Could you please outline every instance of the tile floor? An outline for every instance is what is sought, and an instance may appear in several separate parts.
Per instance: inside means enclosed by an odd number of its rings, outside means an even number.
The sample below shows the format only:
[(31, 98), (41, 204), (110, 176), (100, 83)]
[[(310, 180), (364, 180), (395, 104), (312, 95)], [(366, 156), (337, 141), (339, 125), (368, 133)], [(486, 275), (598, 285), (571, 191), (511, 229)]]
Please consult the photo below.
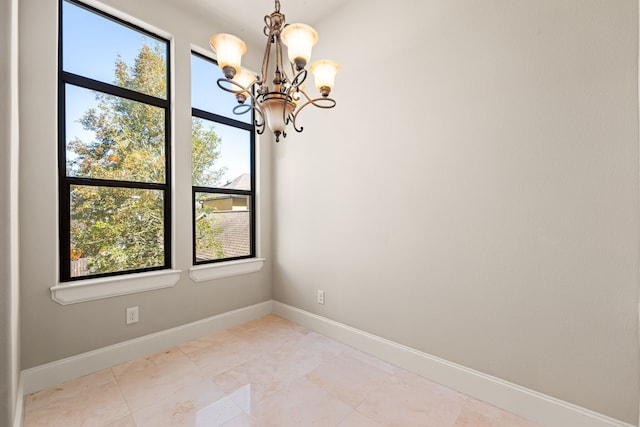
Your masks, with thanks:
[(276, 316), (271, 315), (225, 331), (191, 341), (149, 356), (106, 369), (25, 397), (24, 427), (47, 426), (127, 427), (220, 426), (329, 426), (372, 427), (387, 426), (480, 427), (536, 427), (532, 423), (389, 364)]

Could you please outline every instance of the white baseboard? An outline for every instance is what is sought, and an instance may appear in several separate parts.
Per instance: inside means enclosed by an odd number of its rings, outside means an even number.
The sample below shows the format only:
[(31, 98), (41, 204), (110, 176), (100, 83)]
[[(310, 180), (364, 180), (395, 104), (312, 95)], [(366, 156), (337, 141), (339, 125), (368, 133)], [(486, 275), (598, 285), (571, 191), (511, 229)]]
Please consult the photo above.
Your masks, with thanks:
[(272, 300), (224, 313), (205, 319), (138, 338), (70, 357), (22, 371), (22, 378), (24, 382), (23, 394), (29, 394), (64, 382), (85, 375), (114, 366), (118, 364), (154, 353), (187, 341), (230, 328), (243, 323), (268, 315), (272, 313)]
[(286, 319), (344, 343), (395, 365), (430, 379), (438, 383), (508, 411), (546, 427), (635, 427), (631, 425), (581, 407), (474, 370), (419, 351), (315, 314), (279, 302), (273, 301), (273, 313)]

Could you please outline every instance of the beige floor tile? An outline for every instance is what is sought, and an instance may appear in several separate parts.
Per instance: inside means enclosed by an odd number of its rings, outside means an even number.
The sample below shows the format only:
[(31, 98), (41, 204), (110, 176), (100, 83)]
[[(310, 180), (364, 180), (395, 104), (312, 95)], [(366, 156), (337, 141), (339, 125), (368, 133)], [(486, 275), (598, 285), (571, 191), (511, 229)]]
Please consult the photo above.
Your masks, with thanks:
[(323, 360), (320, 355), (309, 353), (302, 350), (292, 350), (292, 352), (284, 352), (263, 354), (235, 368), (230, 369), (225, 372), (214, 377), (214, 381), (237, 403), (250, 415), (255, 405), (267, 398), (272, 394), (282, 388), (286, 388), (289, 384), (301, 378), (319, 366)]
[(148, 375), (156, 372), (160, 373), (168, 369), (184, 369), (179, 365), (188, 366), (188, 360), (182, 351), (177, 347), (174, 347), (158, 352), (142, 358), (120, 364), (112, 367), (113, 374), (115, 375), (116, 379), (137, 374), (143, 372)]
[(223, 427), (260, 427), (258, 421), (243, 413), (223, 424)]
[(468, 398), (459, 416), (453, 427), (536, 427), (536, 424), (485, 403), (472, 398)]
[(207, 346), (198, 350), (188, 353), (187, 357), (201, 370), (202, 374), (211, 377), (237, 366), (257, 356), (256, 349), (252, 345), (246, 341), (233, 336), (234, 337), (214, 345)]
[[(229, 400), (217, 385), (209, 380), (202, 380), (198, 382), (178, 387), (170, 392), (155, 395), (156, 399), (153, 403), (133, 413), (137, 427), (153, 427), (165, 425), (170, 426), (187, 426), (192, 427), (198, 425), (200, 419), (200, 425), (208, 425), (203, 422), (204, 419), (210, 420), (212, 425), (219, 425), (223, 422), (215, 423), (220, 417), (215, 414), (215, 410), (205, 409), (212, 407), (219, 408), (220, 402)], [(240, 413), (240, 409), (236, 407), (237, 413), (227, 417), (225, 421)]]
[(334, 426), (348, 415), (352, 409), (346, 404), (328, 393), (305, 378), (301, 378), (276, 391), (263, 400), (253, 405), (251, 416), (256, 419), (261, 426), (295, 427), (304, 426)]
[(124, 366), (120, 365), (113, 368), (120, 389), (129, 407), (130, 411), (135, 412), (152, 405), (156, 404), (159, 399), (165, 396), (171, 396), (188, 385), (201, 382), (203, 378), (198, 368), (177, 348), (174, 348), (155, 354)]
[(305, 335), (309, 333), (310, 331), (283, 319), (273, 316), (267, 316), (255, 321), (246, 323), (228, 331), (237, 337), (249, 343), (255, 352), (268, 352), (273, 351), (285, 345), (295, 342)]
[(381, 424), (377, 423), (358, 412), (354, 410), (344, 419), (336, 427), (381, 427)]
[(337, 356), (330, 357), (326, 356), (322, 364), (305, 376), (310, 380), (331, 394), (348, 404), (354, 408), (360, 404), (371, 391), (375, 389), (391, 377), (392, 374), (378, 369), (367, 363), (345, 355), (344, 353)]
[(358, 360), (366, 363), (371, 366), (375, 368), (391, 374), (398, 372), (401, 369), (389, 363), (376, 358), (368, 354), (353, 348), (347, 348), (342, 354), (346, 356), (351, 357)]
[(121, 419), (109, 424), (107, 424), (103, 427), (137, 427), (135, 422), (132, 416), (128, 415), (126, 417), (122, 418)]
[(466, 400), (465, 396), (425, 379), (409, 373), (402, 371), (395, 374), (367, 396), (357, 410), (371, 419), (385, 426), (451, 427), (459, 416)]
[(31, 395), (27, 397), (24, 418), (24, 425), (30, 427), (58, 427), (88, 426), (99, 427), (106, 426), (123, 418), (129, 414), (127, 405), (110, 370), (104, 370)]
[(270, 315), (228, 330), (206, 336), (148, 356), (29, 395), (25, 398), (24, 427), (55, 426), (110, 427), (265, 427), (312, 426), (345, 427), (417, 426), (428, 427), (537, 427), (533, 423), (461, 394), (283, 319)]
[(225, 396), (225, 397), (217, 401), (198, 411), (196, 418), (196, 426), (199, 427), (220, 426), (234, 418), (240, 416), (243, 412), (229, 397)]
[(105, 384), (109, 384), (114, 382), (114, 377), (109, 369), (105, 369), (92, 374), (86, 375), (53, 387), (31, 394), (25, 397), (26, 411), (33, 411), (38, 409), (43, 406), (49, 405), (58, 401), (74, 398), (85, 393), (90, 390)]
[(210, 347), (214, 347), (224, 345), (229, 342), (238, 339), (235, 335), (228, 331), (223, 331), (209, 335), (183, 343), (178, 345), (178, 347), (183, 353), (188, 354)]
[(310, 333), (301, 338), (297, 343), (298, 348), (302, 349), (314, 354), (325, 355), (329, 354), (336, 355), (353, 348), (315, 332), (310, 332)]
[(322, 346), (327, 338), (315, 333), (311, 333), (296, 337), (286, 344), (279, 347), (252, 353), (253, 358), (233, 368), (227, 370), (213, 377), (216, 381), (228, 394), (247, 384), (254, 386), (270, 386), (268, 387), (257, 387), (261, 390), (276, 388), (302, 377), (314, 370), (323, 363), (324, 359), (323, 355), (331, 355), (344, 349), (344, 345), (334, 342), (326, 346), (323, 352), (313, 348)]

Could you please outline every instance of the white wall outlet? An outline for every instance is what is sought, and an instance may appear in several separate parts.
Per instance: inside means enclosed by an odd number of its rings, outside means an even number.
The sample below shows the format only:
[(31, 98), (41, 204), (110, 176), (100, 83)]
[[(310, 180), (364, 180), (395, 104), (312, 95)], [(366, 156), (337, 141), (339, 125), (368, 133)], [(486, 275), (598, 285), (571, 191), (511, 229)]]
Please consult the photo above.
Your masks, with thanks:
[(127, 324), (137, 323), (139, 320), (139, 310), (138, 306), (134, 307), (131, 307), (126, 309), (126, 324), (129, 325)]
[(317, 303), (320, 304), (325, 304), (325, 291), (323, 290), (317, 290)]

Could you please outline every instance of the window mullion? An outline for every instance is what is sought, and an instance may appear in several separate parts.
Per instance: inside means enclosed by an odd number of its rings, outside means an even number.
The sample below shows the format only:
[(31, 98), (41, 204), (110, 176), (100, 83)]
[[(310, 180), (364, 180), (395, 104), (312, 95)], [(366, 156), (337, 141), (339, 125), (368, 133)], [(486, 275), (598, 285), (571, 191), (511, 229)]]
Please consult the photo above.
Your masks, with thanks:
[(111, 180), (94, 178), (80, 177), (66, 176), (65, 181), (72, 185), (95, 186), (103, 187), (126, 188), (133, 188), (161, 190), (165, 190), (169, 188), (168, 183), (157, 183), (147, 182), (129, 181)]
[(169, 106), (168, 100), (166, 99), (156, 97), (122, 87), (113, 85), (96, 80), (71, 73), (66, 71), (62, 71), (62, 78), (63, 82), (84, 88), (98, 91), (110, 95), (116, 96), (167, 109)]

